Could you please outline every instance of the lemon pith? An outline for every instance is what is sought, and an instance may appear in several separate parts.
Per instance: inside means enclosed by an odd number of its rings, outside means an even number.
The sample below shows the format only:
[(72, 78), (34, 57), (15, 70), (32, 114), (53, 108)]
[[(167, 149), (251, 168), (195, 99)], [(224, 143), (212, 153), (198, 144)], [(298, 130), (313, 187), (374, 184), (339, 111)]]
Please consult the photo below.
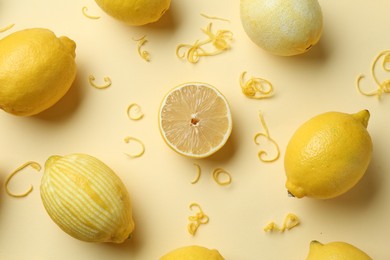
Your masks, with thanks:
[(303, 124), (299, 127), (291, 138), (286, 149), (284, 165), (287, 179), (286, 183), (286, 187), (293, 196), (300, 198), (305, 196), (314, 198), (323, 199), (334, 198), (350, 190), (363, 176), (369, 164), (372, 154), (372, 143), (371, 138), (366, 128), (367, 126), (370, 114), (367, 110), (363, 110), (355, 114), (349, 114), (338, 112), (329, 112), (314, 117)]

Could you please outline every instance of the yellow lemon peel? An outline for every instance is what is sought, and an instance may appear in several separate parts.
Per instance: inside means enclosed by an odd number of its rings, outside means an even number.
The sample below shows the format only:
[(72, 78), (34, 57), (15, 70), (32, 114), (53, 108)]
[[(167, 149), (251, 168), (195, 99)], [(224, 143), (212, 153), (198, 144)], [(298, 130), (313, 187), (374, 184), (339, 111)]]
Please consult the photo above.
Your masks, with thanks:
[(94, 19), (97, 20), (95, 19), (100, 19), (100, 16), (91, 15), (87, 13), (88, 11), (88, 7), (85, 6), (82, 8), (82, 12), (84, 16), (90, 19)]
[(299, 225), (300, 224), (300, 220), (299, 219), (295, 214), (291, 213), (289, 213), (285, 218), (281, 228), (275, 222), (271, 222), (264, 227), (264, 231), (266, 232), (270, 232), (275, 231), (284, 232), (285, 230), (289, 230)]
[(19, 198), (21, 197), (25, 197), (30, 194), (33, 190), (33, 186), (31, 184), (29, 188), (26, 192), (20, 194), (16, 194), (10, 191), (8, 187), (8, 185), (12, 178), (21, 171), (27, 167), (30, 166), (39, 172), (41, 169), (41, 165), (38, 163), (33, 161), (29, 161), (20, 166), (15, 170), (6, 178), (5, 183), (5, 190), (8, 195)]
[(231, 21), (228, 19), (215, 16), (211, 16), (203, 13), (200, 13), (200, 15), (207, 19), (215, 20), (219, 20), (229, 22)]
[[(185, 59), (191, 63), (197, 63), (202, 56), (212, 56), (217, 55), (229, 49), (230, 49), (230, 43), (233, 39), (233, 35), (231, 31), (227, 30), (219, 30), (215, 33), (212, 32), (212, 23), (209, 23), (206, 29), (201, 29), (208, 37), (208, 39), (202, 41), (198, 40), (192, 45), (190, 44), (179, 44), (176, 49), (176, 54), (178, 58)], [(211, 51), (206, 51), (202, 46), (210, 43), (214, 46), (215, 50)], [(180, 53), (182, 48), (187, 48), (187, 51), (183, 53)]]
[(263, 162), (273, 162), (277, 160), (280, 156), (280, 149), (277, 143), (274, 139), (270, 137), (269, 131), (264, 119), (262, 112), (260, 110), (259, 115), (259, 117), (261, 125), (265, 132), (266, 133), (256, 133), (254, 137), (254, 141), (256, 145), (260, 145), (261, 143), (257, 140), (261, 137), (263, 137), (273, 144), (275, 146), (276, 152), (275, 156), (270, 158), (266, 158), (268, 154), (268, 152), (264, 150), (260, 150), (258, 153), (258, 158)]
[(242, 93), (246, 96), (250, 98), (257, 99), (261, 99), (268, 98), (272, 96), (273, 96), (273, 87), (272, 83), (265, 79), (252, 77), (248, 80), (244, 80), (246, 74), (245, 70), (240, 76), (240, 84), (242, 91)]
[(138, 153), (134, 154), (124, 153), (131, 158), (137, 158), (142, 156), (145, 152), (145, 147), (142, 141), (134, 137), (128, 136), (124, 138), (124, 140), (126, 143), (135, 142), (139, 144), (141, 148), (141, 149)]
[(195, 167), (196, 165), (197, 171), (196, 176), (194, 180), (191, 181), (191, 184), (194, 184), (198, 182), (201, 176), (201, 168), (199, 164), (194, 163)]
[(132, 120), (138, 120), (142, 119), (144, 115), (142, 111), (140, 106), (136, 103), (133, 103), (129, 105), (127, 109), (127, 113), (128, 117)]
[(7, 31), (12, 28), (15, 24), (13, 23), (11, 24), (10, 24), (2, 28), (0, 28), (0, 33), (2, 33)]
[(375, 70), (380, 59), (383, 58), (382, 65), (382, 69), (387, 72), (390, 72), (390, 68), (386, 66), (390, 61), (390, 50), (386, 50), (381, 52), (374, 58), (374, 60), (371, 66), (371, 75), (378, 87), (377, 89), (370, 92), (363, 91), (361, 87), (361, 80), (366, 77), (362, 74), (360, 74), (357, 78), (356, 83), (357, 89), (359, 93), (365, 96), (375, 96), (379, 99), (381, 98), (382, 94), (386, 93), (390, 93), (390, 79), (385, 80), (381, 83), (375, 72)]
[(190, 222), (187, 227), (188, 231), (191, 235), (195, 235), (198, 229), (201, 224), (206, 224), (209, 222), (209, 218), (203, 211), (201, 207), (198, 203), (192, 203), (189, 205), (189, 209), (192, 211), (195, 207), (197, 210), (196, 214), (187, 218)]
[[(225, 186), (231, 184), (232, 180), (232, 178), (229, 172), (222, 168), (215, 168), (212, 174), (214, 179), (216, 183), (222, 186)], [(221, 180), (220, 176), (221, 174), (225, 175), (225, 176), (224, 180)]]
[(147, 43), (146, 35), (145, 35), (138, 39), (134, 39), (133, 37), (133, 40), (137, 42), (137, 49), (139, 56), (143, 59), (148, 62), (150, 61), (150, 53), (148, 51), (144, 50), (142, 50), (143, 45)]
[(95, 88), (100, 89), (105, 89), (111, 86), (112, 82), (110, 77), (106, 76), (103, 79), (105, 83), (101, 85), (97, 85), (94, 81), (95, 81), (95, 77), (92, 75), (90, 75), (88, 79), (90, 85)]

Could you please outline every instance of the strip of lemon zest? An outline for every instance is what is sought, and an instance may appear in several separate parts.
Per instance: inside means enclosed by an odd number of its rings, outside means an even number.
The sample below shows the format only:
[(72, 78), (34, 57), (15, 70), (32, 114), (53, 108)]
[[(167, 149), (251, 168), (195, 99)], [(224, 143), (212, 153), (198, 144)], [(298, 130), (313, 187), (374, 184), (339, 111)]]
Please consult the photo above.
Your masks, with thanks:
[(41, 165), (36, 162), (32, 161), (28, 161), (19, 167), (15, 170), (6, 178), (5, 183), (5, 190), (8, 195), (19, 198), (21, 197), (25, 197), (30, 194), (33, 190), (33, 186), (31, 184), (29, 188), (26, 192), (20, 194), (16, 194), (11, 192), (8, 187), (8, 185), (12, 178), (18, 173), (27, 167), (30, 166), (39, 172), (41, 169)]
[(135, 154), (124, 153), (131, 158), (137, 158), (142, 156), (145, 152), (145, 147), (142, 141), (134, 137), (128, 136), (124, 138), (124, 140), (126, 143), (130, 143), (132, 141), (136, 142), (140, 145), (141, 149), (139, 153)]
[(148, 62), (150, 61), (150, 54), (149, 52), (145, 50), (141, 50), (141, 49), (146, 42), (147, 42), (146, 35), (145, 35), (138, 39), (134, 39), (133, 37), (133, 40), (137, 42), (137, 49), (139, 56), (143, 59)]
[(280, 149), (277, 143), (274, 139), (270, 137), (269, 131), (264, 119), (262, 112), (260, 110), (259, 114), (259, 118), (261, 123), (262, 128), (264, 129), (265, 133), (256, 133), (254, 137), (254, 141), (256, 145), (260, 145), (260, 143), (258, 140), (259, 137), (263, 137), (265, 138), (275, 146), (276, 150), (276, 155), (272, 158), (267, 159), (267, 158), (263, 157), (268, 155), (268, 153), (264, 150), (260, 150), (258, 153), (258, 157), (261, 161), (266, 162), (273, 162), (280, 158)]
[(227, 21), (225, 22), (230, 22), (230, 20), (228, 19), (215, 16), (210, 16), (206, 14), (202, 13), (200, 13), (200, 15), (208, 19), (216, 20)]
[(87, 12), (88, 12), (88, 9), (85, 5), (82, 9), (82, 12), (84, 16), (90, 19), (100, 19), (100, 16), (89, 15)]
[(289, 230), (299, 225), (300, 224), (300, 220), (299, 219), (295, 214), (289, 213), (285, 218), (282, 227), (279, 227), (275, 222), (271, 222), (265, 226), (263, 230), (266, 232), (270, 232), (275, 231), (284, 232), (285, 230)]
[(90, 75), (88, 79), (89, 80), (89, 84), (95, 88), (100, 89), (105, 89), (111, 86), (112, 82), (110, 77), (106, 76), (103, 79), (105, 83), (106, 84), (100, 85), (95, 84), (95, 77), (92, 75)]
[[(225, 186), (231, 184), (232, 180), (232, 178), (229, 172), (228, 172), (222, 168), (217, 168), (215, 169), (214, 169), (212, 174), (213, 176), (213, 178), (218, 185)], [(220, 178), (220, 175), (223, 174), (227, 177), (226, 178), (223, 182)]]
[(12, 24), (7, 25), (9, 26), (5, 26), (5, 27), (0, 29), (0, 33), (6, 32), (7, 31), (12, 28), (15, 24), (14, 23)]
[(188, 219), (190, 222), (187, 227), (188, 231), (191, 235), (196, 235), (194, 234), (198, 231), (197, 230), (201, 224), (207, 224), (209, 221), (209, 217), (204, 213), (202, 209), (198, 203), (191, 203), (189, 207), (191, 211), (195, 207), (197, 208), (198, 212), (193, 216), (188, 217)]
[(240, 76), (240, 84), (242, 91), (244, 95), (250, 98), (257, 99), (261, 99), (268, 98), (272, 96), (273, 96), (273, 85), (269, 81), (265, 79), (252, 77), (249, 80), (245, 81), (244, 79), (246, 74), (245, 70)]
[(275, 222), (271, 222), (265, 226), (263, 230), (266, 232), (271, 232), (277, 230), (275, 231), (280, 231), (280, 229), (276, 224)]
[(138, 120), (142, 119), (144, 115), (142, 111), (140, 106), (136, 103), (133, 103), (129, 105), (127, 109), (127, 114), (129, 118), (129, 119), (134, 120)]
[(196, 165), (197, 171), (196, 176), (194, 180), (191, 181), (191, 184), (194, 184), (198, 182), (201, 176), (201, 168), (199, 164), (194, 163), (195, 167)]
[(390, 79), (385, 80), (381, 83), (375, 73), (375, 69), (377, 66), (378, 61), (383, 57), (382, 68), (385, 72), (390, 72), (390, 68), (389, 68), (385, 65), (390, 62), (390, 50), (386, 50), (381, 52), (374, 58), (374, 59), (371, 66), (371, 75), (378, 87), (377, 89), (371, 92), (366, 92), (362, 90), (361, 85), (361, 81), (365, 76), (361, 74), (357, 78), (356, 83), (357, 89), (359, 93), (365, 96), (376, 96), (379, 100), (383, 93), (390, 93)]

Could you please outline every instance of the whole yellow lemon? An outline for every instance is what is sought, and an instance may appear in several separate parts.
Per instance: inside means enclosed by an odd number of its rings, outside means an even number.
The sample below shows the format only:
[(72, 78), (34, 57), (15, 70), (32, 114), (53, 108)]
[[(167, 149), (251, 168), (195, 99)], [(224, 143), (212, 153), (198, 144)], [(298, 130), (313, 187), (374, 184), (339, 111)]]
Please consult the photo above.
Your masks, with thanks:
[(193, 245), (191, 246), (187, 246), (176, 249), (168, 253), (160, 258), (160, 260), (201, 260), (199, 259), (206, 260), (224, 260), (224, 259), (219, 252), (215, 249), (209, 249), (201, 246)]
[(241, 20), (244, 30), (252, 41), (265, 50), (273, 54), (283, 56), (290, 56), (300, 54), (307, 51), (318, 42), (321, 36), (323, 28), (323, 18), (321, 8), (317, 0), (240, 0), (240, 12)]
[(332, 242), (325, 244), (323, 244), (315, 240), (310, 243), (309, 253), (306, 260), (361, 260), (369, 260), (373, 259), (364, 252), (356, 247), (348, 243), (344, 242)]
[(300, 198), (304, 196), (321, 199), (326, 199), (336, 197), (350, 190), (363, 176), (370, 162), (372, 155), (372, 142), (367, 127), (370, 115), (368, 110), (363, 110), (355, 114), (350, 114), (338, 112), (329, 112), (318, 115), (309, 120), (299, 127), (291, 138), (286, 149), (284, 161), (285, 170), (287, 178), (286, 187), (293, 196)]
[(100, 7), (104, 11), (109, 15), (127, 24), (135, 26), (139, 26), (158, 21), (169, 8), (171, 0), (110, 0), (94, 0)]
[(75, 51), (76, 45), (74, 41), (65, 36), (57, 37), (52, 31), (42, 28), (34, 28), (18, 31), (13, 33), (0, 40), (0, 108), (7, 112), (16, 115), (27, 116), (34, 115), (43, 111), (52, 106), (64, 96), (71, 86), (75, 78), (77, 69), (75, 59)]

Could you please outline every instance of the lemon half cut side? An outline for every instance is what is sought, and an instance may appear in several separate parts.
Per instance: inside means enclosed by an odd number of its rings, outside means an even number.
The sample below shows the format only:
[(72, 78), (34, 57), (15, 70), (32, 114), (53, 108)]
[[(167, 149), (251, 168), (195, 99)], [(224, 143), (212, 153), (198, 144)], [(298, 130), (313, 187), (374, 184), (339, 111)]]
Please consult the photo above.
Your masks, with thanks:
[(232, 119), (229, 105), (225, 97), (214, 87), (206, 83), (192, 82), (188, 82), (180, 85), (168, 92), (162, 101), (159, 113), (159, 127), (163, 138), (168, 145), (175, 151), (185, 156), (195, 158), (204, 158), (210, 156), (224, 146), (230, 136), (232, 129)]

